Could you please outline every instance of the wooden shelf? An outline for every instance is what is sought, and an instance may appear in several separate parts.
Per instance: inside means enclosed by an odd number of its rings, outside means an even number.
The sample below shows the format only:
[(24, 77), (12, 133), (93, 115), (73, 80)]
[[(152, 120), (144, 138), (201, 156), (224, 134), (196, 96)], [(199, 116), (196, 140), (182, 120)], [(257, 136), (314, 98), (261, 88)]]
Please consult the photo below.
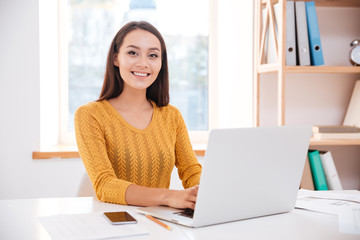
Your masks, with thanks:
[(344, 140), (340, 139), (334, 140), (321, 140), (311, 139), (310, 146), (351, 146), (349, 145), (356, 146), (360, 146), (360, 139), (354, 139)]
[[(358, 0), (315, 0), (315, 2), (317, 6), (326, 7), (360, 7), (360, 1)], [(266, 4), (267, 0), (261, 0), (261, 4)], [(271, 0), (272, 3), (276, 3), (280, 1), (279, 0)], [(294, 0), (296, 1), (298, 0)]]
[(358, 0), (315, 0), (317, 6), (328, 7), (360, 7), (360, 1)]
[(258, 67), (258, 72), (261, 73), (266, 73), (277, 72), (282, 70), (286, 73), (315, 73), (324, 74), (328, 73), (337, 74), (342, 74), (346, 73), (353, 74), (360, 74), (360, 66), (287, 66), (283, 67), (283, 68), (276, 64), (263, 64)]
[(62, 158), (60, 159), (69, 158), (80, 158), (79, 152), (77, 151), (34, 151), (32, 154), (32, 159), (47, 159)]

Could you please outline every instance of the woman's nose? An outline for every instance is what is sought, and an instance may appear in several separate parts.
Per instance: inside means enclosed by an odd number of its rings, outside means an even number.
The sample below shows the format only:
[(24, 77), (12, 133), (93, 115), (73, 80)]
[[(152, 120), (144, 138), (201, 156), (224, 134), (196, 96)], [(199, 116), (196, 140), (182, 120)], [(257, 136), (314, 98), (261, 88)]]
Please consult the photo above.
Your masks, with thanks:
[(146, 68), (150, 65), (148, 65), (148, 60), (146, 56), (140, 56), (138, 59), (137, 66), (144, 68)]

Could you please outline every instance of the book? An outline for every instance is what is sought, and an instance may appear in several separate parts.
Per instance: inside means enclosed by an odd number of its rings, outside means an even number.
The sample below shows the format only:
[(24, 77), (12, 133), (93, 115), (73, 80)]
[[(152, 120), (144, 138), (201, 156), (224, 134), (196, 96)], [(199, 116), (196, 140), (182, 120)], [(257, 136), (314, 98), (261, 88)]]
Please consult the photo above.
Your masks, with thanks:
[(314, 126), (313, 127), (313, 132), (316, 133), (358, 133), (360, 132), (360, 128), (355, 126), (334, 125), (316, 125)]
[(303, 66), (307, 66), (311, 64), (310, 59), (309, 41), (308, 34), (307, 20), (306, 15), (305, 2), (303, 1), (296, 1), (295, 4), (295, 9), (297, 36), (297, 45), (298, 55), (299, 65)]
[(334, 160), (330, 151), (319, 151), (320, 157), (324, 172), (326, 180), (328, 187), (329, 190), (343, 190), (337, 171), (334, 161)]
[(309, 1), (305, 3), (306, 9), (307, 25), (308, 29), (309, 43), (310, 55), (311, 65), (315, 65), (316, 66), (320, 65), (324, 65), (324, 61), (322, 48), (318, 23), (317, 15), (314, 1)]
[(307, 157), (306, 159), (304, 168), (301, 181), (300, 188), (310, 190), (315, 190), (314, 187), (313, 179), (312, 177), (311, 170), (309, 162), (309, 158)]
[(308, 155), (310, 166), (311, 171), (313, 179), (314, 185), (315, 190), (328, 190), (328, 188), (321, 160), (319, 151), (317, 150), (309, 150), (308, 153)]
[(343, 140), (356, 139), (360, 139), (360, 133), (319, 133), (315, 132), (314, 134), (313, 132), (313, 139), (320, 140), (336, 140), (340, 139)]
[(296, 43), (296, 34), (295, 13), (295, 5), (294, 1), (287, 1), (286, 6), (286, 65), (289, 66), (296, 66), (296, 48), (297, 50)]
[(344, 120), (343, 125), (349, 125), (353, 126), (360, 127), (360, 80), (355, 81), (355, 85), (352, 94), (347, 110)]

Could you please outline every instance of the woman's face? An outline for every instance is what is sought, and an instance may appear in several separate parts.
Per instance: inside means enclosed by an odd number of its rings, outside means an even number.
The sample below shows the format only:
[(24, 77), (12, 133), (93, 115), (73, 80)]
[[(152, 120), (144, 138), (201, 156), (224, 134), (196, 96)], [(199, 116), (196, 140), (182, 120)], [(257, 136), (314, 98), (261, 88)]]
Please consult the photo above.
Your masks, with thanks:
[(146, 90), (156, 79), (162, 66), (161, 51), (161, 46), (160, 42), (156, 36), (149, 32), (141, 29), (136, 29), (127, 34), (127, 35), (124, 39), (123, 43), (119, 50), (119, 53), (115, 56), (114, 65), (119, 67), (120, 74), (125, 83), (124, 89), (131, 88), (134, 90)]

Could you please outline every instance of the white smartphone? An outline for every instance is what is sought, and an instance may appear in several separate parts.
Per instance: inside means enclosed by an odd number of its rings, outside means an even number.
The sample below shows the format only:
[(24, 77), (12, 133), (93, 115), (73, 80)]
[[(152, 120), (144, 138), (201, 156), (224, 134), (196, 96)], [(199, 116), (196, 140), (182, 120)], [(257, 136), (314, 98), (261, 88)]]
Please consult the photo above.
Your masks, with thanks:
[(123, 211), (119, 212), (104, 212), (104, 214), (109, 221), (113, 224), (126, 224), (137, 223), (137, 220), (133, 217), (127, 212)]

